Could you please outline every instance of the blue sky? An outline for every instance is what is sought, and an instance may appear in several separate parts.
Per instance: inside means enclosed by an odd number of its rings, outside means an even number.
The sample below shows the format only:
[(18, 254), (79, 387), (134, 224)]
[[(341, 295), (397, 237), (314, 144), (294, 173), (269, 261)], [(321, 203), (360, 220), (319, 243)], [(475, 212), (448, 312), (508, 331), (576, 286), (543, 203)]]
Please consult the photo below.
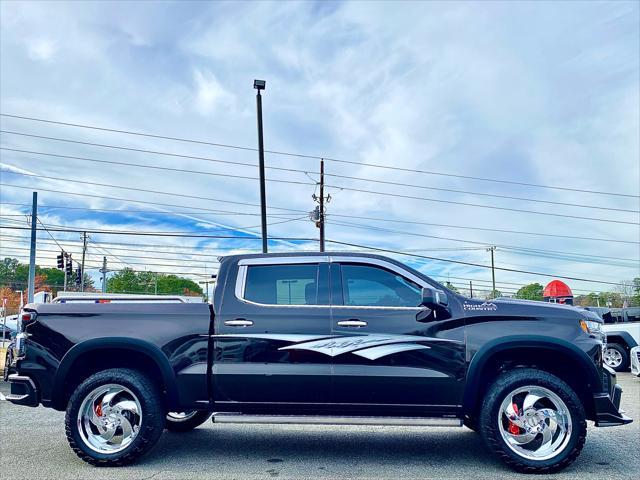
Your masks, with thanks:
[[(254, 147), (256, 143), (254, 77), (268, 80), (264, 100), (265, 145), (270, 149), (414, 169), (639, 195), (640, 175), (640, 13), (637, 2), (219, 2), (5, 2), (1, 3), (0, 96), (2, 113), (6, 113)], [(2, 150), (2, 183), (179, 205), (163, 207), (41, 192), (41, 204), (92, 208), (190, 212), (181, 215), (43, 209), (43, 222), (74, 227), (221, 233), (258, 236), (260, 224), (255, 207), (16, 176), (9, 170), (257, 204), (257, 182), (206, 175), (171, 173)], [(485, 264), (490, 260), (483, 244), (576, 253), (577, 257), (524, 255), (505, 248), (496, 253), (497, 266), (616, 281), (640, 275), (638, 243), (601, 242), (329, 217), (328, 238), (394, 249), (420, 250), (427, 255)], [(638, 225), (546, 216), (376, 195), (332, 188), (328, 213), (639, 242)], [(460, 179), (328, 162), (326, 172), (410, 184), (638, 211), (638, 198), (616, 197)], [(0, 117), (3, 130), (256, 164), (255, 152), (123, 135)], [(256, 168), (106, 149), (2, 133), (2, 147), (228, 174), (257, 176)], [(638, 213), (553, 205), (332, 178), (330, 184), (446, 200), (638, 223)], [(184, 253), (237, 251), (260, 242), (149, 237), (117, 237), (95, 234), (90, 260), (98, 264), (106, 248), (121, 242), (166, 245), (176, 267), (148, 267), (164, 271), (194, 271), (180, 266), (202, 264), (202, 257)], [(294, 220), (313, 208), (314, 185), (292, 185), (270, 182), (267, 187), (269, 205), (300, 211), (288, 216), (274, 208), (270, 235), (317, 238), (317, 230), (310, 221)], [(489, 280), (487, 269), (413, 259), (412, 263), (431, 275)], [(26, 208), (5, 203), (29, 203), (30, 190), (1, 186), (2, 215), (19, 215)], [(267, 154), (267, 165), (317, 171), (317, 160)], [(461, 240), (443, 240), (332, 224), (346, 222)], [(317, 175), (268, 170), (266, 177), (312, 183)], [(550, 279), (499, 271), (497, 281), (519, 284)], [(2, 239), (2, 255), (18, 253), (19, 239)], [(312, 244), (273, 242), (273, 249), (314, 248)], [(111, 250), (124, 261), (145, 263), (132, 252)], [(611, 286), (569, 282), (576, 289), (607, 289)], [(201, 208), (235, 211), (241, 214), (194, 213)], [(42, 252), (42, 263), (53, 262), (54, 253)], [(57, 234), (58, 238), (77, 241), (78, 234)], [(628, 261), (595, 259), (594, 254)], [(213, 263), (197, 272), (210, 273)]]

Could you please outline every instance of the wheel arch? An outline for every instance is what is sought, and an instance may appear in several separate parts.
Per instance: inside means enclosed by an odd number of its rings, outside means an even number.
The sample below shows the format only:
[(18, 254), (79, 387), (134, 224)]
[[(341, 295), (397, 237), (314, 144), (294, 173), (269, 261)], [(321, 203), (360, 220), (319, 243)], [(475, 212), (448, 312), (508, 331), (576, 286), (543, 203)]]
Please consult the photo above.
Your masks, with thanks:
[[(94, 359), (102, 353), (107, 354), (121, 353), (123, 359), (132, 358), (142, 360), (142, 365), (128, 365), (129, 368), (152, 368), (154, 374), (158, 374), (164, 390), (166, 404), (169, 408), (178, 404), (178, 394), (175, 376), (168, 359), (158, 347), (144, 340), (118, 337), (103, 338), (93, 339), (77, 344), (68, 351), (63, 358), (55, 374), (52, 393), (52, 407), (64, 411), (68, 397), (69, 379), (74, 377), (79, 369), (86, 367), (85, 360)], [(105, 362), (104, 367), (111, 368), (112, 366)], [(87, 370), (92, 374), (100, 370)], [(114, 366), (127, 366), (119, 364)]]
[(635, 340), (629, 332), (623, 331), (606, 331), (607, 339), (607, 343), (615, 343), (619, 344), (623, 347), (629, 352), (632, 348), (638, 346), (637, 342)]
[[(500, 373), (500, 369), (506, 359), (513, 359), (510, 366), (515, 368), (521, 366), (533, 366), (540, 365), (550, 367), (552, 373), (558, 375), (557, 370), (577, 368), (582, 373), (584, 381), (578, 382), (570, 378), (561, 378), (572, 386), (584, 404), (587, 414), (591, 416), (594, 409), (592, 393), (601, 386), (602, 382), (596, 366), (587, 354), (571, 343), (555, 338), (550, 337), (526, 335), (500, 338), (489, 342), (474, 355), (469, 365), (463, 400), (463, 413), (467, 416), (474, 416), (482, 403), (482, 397), (492, 380)], [(553, 370), (554, 365), (559, 367)]]

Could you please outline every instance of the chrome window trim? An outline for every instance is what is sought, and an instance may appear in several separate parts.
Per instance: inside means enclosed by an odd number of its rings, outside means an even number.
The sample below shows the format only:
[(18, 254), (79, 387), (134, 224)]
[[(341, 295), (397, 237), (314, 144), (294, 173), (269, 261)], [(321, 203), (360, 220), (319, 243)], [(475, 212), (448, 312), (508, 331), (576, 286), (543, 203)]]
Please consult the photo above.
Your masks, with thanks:
[(311, 256), (289, 257), (272, 257), (250, 258), (243, 259), (238, 262), (238, 273), (236, 278), (235, 293), (237, 300), (252, 305), (263, 307), (306, 308), (333, 308), (337, 309), (390, 310), (421, 311), (422, 307), (382, 306), (368, 306), (334, 305), (327, 304), (319, 305), (289, 305), (265, 304), (251, 301), (244, 298), (248, 266), (255, 265), (284, 265), (318, 263), (356, 263), (381, 267), (398, 274), (414, 282), (422, 288), (430, 285), (421, 278), (394, 264), (383, 260), (367, 257), (339, 255), (335, 256)]
[(287, 265), (328, 263), (328, 256), (306, 256), (304, 257), (283, 257), (242, 259), (238, 263), (238, 273), (236, 278), (235, 293), (236, 299), (241, 302), (255, 306), (276, 308), (329, 308), (330, 304), (316, 305), (310, 305), (302, 304), (298, 305), (278, 304), (266, 304), (252, 301), (244, 298), (247, 276), (248, 267), (257, 265), (261, 266), (266, 265)]
[(238, 263), (239, 266), (259, 265), (284, 265), (297, 264), (320, 263), (327, 263), (329, 258), (328, 256), (303, 256), (295, 257), (267, 257), (249, 258), (241, 259)]

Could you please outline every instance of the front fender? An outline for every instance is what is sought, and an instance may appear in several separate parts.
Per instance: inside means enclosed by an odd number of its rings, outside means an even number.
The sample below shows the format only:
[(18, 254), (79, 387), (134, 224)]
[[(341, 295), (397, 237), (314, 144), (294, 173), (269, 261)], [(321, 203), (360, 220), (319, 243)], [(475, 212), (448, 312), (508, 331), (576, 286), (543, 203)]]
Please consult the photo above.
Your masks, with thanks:
[(156, 364), (162, 375), (162, 380), (165, 386), (168, 406), (178, 405), (178, 395), (174, 373), (168, 359), (158, 347), (148, 342), (138, 339), (115, 337), (104, 337), (85, 341), (74, 346), (64, 355), (54, 377), (52, 396), (52, 404), (63, 407), (65, 382), (76, 360), (86, 353), (103, 349), (112, 349), (127, 350), (146, 355)]
[(484, 369), (492, 357), (497, 354), (508, 350), (533, 349), (550, 349), (566, 355), (579, 365), (586, 384), (601, 389), (603, 384), (598, 369), (589, 356), (582, 350), (572, 343), (553, 337), (530, 335), (518, 335), (498, 338), (486, 343), (472, 358), (469, 365), (463, 401), (463, 411), (468, 414), (473, 411), (480, 400), (479, 393), (482, 389), (481, 381)]

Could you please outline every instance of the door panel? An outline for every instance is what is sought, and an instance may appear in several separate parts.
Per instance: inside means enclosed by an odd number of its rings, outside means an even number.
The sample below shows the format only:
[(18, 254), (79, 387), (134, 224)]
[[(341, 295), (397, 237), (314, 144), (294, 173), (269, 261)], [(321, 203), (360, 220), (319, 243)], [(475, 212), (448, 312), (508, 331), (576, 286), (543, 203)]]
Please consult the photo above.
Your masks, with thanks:
[(220, 406), (236, 403), (324, 403), (330, 400), (331, 365), (329, 356), (319, 352), (293, 348), (286, 348), (305, 342), (330, 336), (330, 308), (328, 304), (328, 264), (280, 265), (269, 271), (268, 265), (261, 265), (253, 271), (251, 265), (240, 266), (247, 271), (235, 271), (232, 278), (246, 279), (246, 289), (235, 289), (242, 294), (243, 300), (233, 294), (234, 288), (227, 287), (220, 314), (216, 319), (212, 373), (214, 401)]
[[(425, 322), (418, 322), (415, 315), (422, 310), (418, 305), (421, 297), (420, 286), (412, 279), (398, 278), (398, 273), (376, 266), (333, 263), (331, 267), (331, 280), (340, 279), (343, 305), (332, 305), (332, 333), (338, 337), (333, 339), (333, 401), (345, 404), (358, 404), (367, 409), (384, 408), (378, 413), (391, 415), (399, 410), (419, 410), (420, 414), (456, 408), (461, 403), (464, 373), (464, 328), (460, 321), (448, 319), (438, 320), (433, 315)], [(332, 291), (338, 290), (332, 282)]]

